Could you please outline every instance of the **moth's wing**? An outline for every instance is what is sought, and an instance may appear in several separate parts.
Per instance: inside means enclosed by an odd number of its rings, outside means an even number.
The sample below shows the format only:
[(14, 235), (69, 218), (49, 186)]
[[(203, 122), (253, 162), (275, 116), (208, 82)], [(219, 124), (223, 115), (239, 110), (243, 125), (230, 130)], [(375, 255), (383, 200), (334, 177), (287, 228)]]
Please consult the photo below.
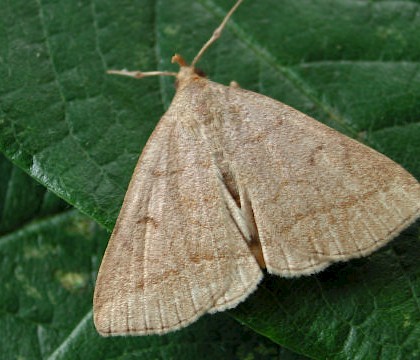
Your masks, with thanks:
[(262, 276), (260, 269), (228, 212), (223, 197), (223, 185), (200, 137), (182, 126), (177, 116), (189, 116), (188, 111), (178, 113), (175, 101), (161, 120), (148, 142), (140, 158), (132, 178), (118, 219), (103, 259), (97, 279), (94, 298), (94, 324), (102, 335), (143, 334), (164, 333), (187, 325), (205, 313), (235, 306), (255, 289)]
[(313, 273), (324, 268), (332, 262), (366, 255), (385, 244), (420, 216), (420, 185), (406, 170), (385, 156), (364, 145), (277, 101), (255, 93), (235, 88), (229, 88), (213, 85), (218, 88), (222, 99), (230, 98), (225, 109), (219, 110), (236, 114), (225, 124), (223, 146), (239, 189), (252, 210), (263, 255), (268, 271), (279, 275), (290, 276)]

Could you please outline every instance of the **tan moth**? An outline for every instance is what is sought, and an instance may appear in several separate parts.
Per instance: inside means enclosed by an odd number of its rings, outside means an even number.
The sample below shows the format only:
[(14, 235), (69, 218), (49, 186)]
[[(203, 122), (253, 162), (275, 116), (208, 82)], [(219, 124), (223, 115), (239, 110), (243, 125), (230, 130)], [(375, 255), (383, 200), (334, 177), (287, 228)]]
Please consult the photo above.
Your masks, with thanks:
[(172, 60), (180, 65), (179, 73), (110, 71), (138, 78), (157, 75), (175, 76), (178, 83), (175, 97), (145, 146), (133, 175), (119, 216), (100, 267), (94, 295), (94, 319), (97, 330), (103, 335), (129, 335), (162, 334), (188, 325), (202, 315), (234, 307), (255, 290), (263, 275), (261, 268), (280, 276), (296, 276), (318, 272), (334, 262), (368, 255), (388, 242), (420, 216), (420, 185), (407, 171), (383, 155), (335, 131), (300, 112), (266, 96), (244, 90), (233, 84), (228, 87), (208, 80), (196, 71), (195, 66), (207, 48), (219, 37), (229, 18), (243, 0), (239, 0), (189, 66), (178, 54)]

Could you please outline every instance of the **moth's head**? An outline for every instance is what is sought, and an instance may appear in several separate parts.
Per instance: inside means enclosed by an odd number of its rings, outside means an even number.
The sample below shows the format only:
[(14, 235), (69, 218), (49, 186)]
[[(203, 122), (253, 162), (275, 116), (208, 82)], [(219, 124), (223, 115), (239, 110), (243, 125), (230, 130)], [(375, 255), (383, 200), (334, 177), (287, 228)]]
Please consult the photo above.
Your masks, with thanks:
[(206, 77), (203, 71), (193, 66), (188, 65), (180, 55), (176, 54), (172, 58), (172, 63), (178, 63), (180, 67), (179, 71), (176, 76), (176, 81), (175, 85), (177, 89), (178, 89), (193, 81), (197, 81), (201, 79)]

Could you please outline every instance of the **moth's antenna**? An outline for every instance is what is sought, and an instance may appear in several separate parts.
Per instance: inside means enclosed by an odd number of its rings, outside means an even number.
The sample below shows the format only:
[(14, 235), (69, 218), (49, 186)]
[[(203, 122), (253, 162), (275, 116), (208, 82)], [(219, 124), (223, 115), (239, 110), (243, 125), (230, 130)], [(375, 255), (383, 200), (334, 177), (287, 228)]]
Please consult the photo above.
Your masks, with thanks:
[(110, 74), (122, 75), (139, 79), (144, 77), (153, 76), (177, 76), (177, 72), (157, 71), (144, 72), (138, 71), (117, 70), (108, 70), (107, 73)]
[[(192, 62), (191, 66), (194, 67), (199, 60), (207, 49), (220, 37), (229, 19), (239, 6), (243, 0), (238, 0), (224, 18), (220, 25), (216, 28), (211, 37), (204, 45), (195, 57)], [(106, 73), (131, 77), (139, 79), (144, 77), (155, 76), (177, 76), (177, 72), (159, 71), (154, 71), (144, 72), (138, 71), (116, 70), (110, 70)], [(187, 66), (187, 65), (181, 56), (176, 54), (172, 59), (172, 63), (177, 62), (181, 66)]]
[(205, 51), (220, 37), (222, 32), (228, 21), (232, 15), (236, 10), (239, 6), (243, 0), (238, 0), (236, 3), (227, 14), (220, 25), (216, 29), (211, 37), (204, 45), (195, 57), (192, 62), (191, 66), (195, 66), (195, 65), (199, 60)]

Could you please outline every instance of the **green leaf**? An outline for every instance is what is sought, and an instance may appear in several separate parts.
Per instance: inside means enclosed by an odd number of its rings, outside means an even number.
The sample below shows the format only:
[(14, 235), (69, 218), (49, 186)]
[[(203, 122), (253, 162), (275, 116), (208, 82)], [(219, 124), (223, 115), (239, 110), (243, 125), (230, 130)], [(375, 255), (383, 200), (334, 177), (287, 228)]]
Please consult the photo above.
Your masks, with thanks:
[[(294, 360), (302, 359), (236, 322), (226, 314), (206, 317), (187, 329), (165, 336), (113, 338), (101, 338), (93, 327), (92, 314), (92, 294), (97, 269), (109, 234), (99, 227), (92, 220), (70, 208), (46, 212), (42, 206), (37, 208), (31, 196), (26, 204), (20, 203), (20, 209), (3, 207), (3, 214), (7, 216), (12, 214), (26, 216), (26, 222), (22, 221), (17, 228), (0, 236), (0, 256), (2, 260), (0, 270), (0, 346), (3, 359), (132, 359), (136, 358), (149, 359), (163, 358), (168, 359), (273, 359), (288, 357)], [(43, 199), (49, 198), (49, 203), (63, 204), (51, 194), (0, 156), (0, 169), (9, 168), (9, 179), (0, 183), (0, 192), (14, 193), (16, 187), (23, 191), (45, 192)], [(38, 209), (30, 218), (25, 209)], [(6, 171), (1, 173), (5, 180)]]
[(26, 224), (26, 222), (38, 217), (43, 217), (61, 212), (70, 207), (65, 202), (59, 199), (41, 185), (37, 183), (21, 170), (5, 159), (1, 154), (0, 157), (0, 236), (17, 229)]
[[(190, 61), (218, 24), (231, 5), (225, 1), (119, 1), (72, 2), (61, 0), (50, 2), (8, 2), (0, 0), (2, 11), (0, 25), (0, 148), (12, 161), (55, 193), (110, 229), (114, 223), (138, 155), (159, 118), (170, 103), (174, 91), (171, 78), (152, 78), (139, 81), (105, 75), (107, 69), (176, 70), (169, 60), (176, 51)], [(226, 84), (235, 79), (243, 87), (282, 101), (383, 152), (420, 178), (420, 125), (420, 76), (418, 72), (420, 49), (417, 45), (420, 34), (419, 1), (386, 1), (319, 0), (249, 1), (245, 0), (220, 40), (209, 50), (199, 64), (213, 80)], [(368, 258), (333, 267), (320, 275), (293, 280), (268, 277), (255, 295), (233, 312), (238, 319), (278, 343), (315, 358), (343, 359), (348, 358), (415, 358), (419, 356), (419, 308), (420, 266), (414, 255), (419, 251), (418, 223), (384, 249)]]

